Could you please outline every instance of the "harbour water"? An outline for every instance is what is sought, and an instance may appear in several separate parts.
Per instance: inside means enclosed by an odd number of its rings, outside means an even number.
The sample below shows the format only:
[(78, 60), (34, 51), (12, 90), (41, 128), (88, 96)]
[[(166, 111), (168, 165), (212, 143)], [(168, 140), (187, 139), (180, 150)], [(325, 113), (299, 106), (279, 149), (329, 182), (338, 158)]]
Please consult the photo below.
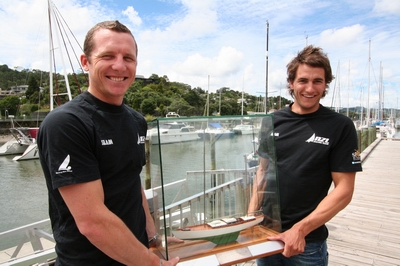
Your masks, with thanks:
[(0, 197), (0, 232), (48, 218), (47, 209), (47, 191), (42, 170), (40, 164), (39, 160), (33, 160), (18, 162), (11, 160), (15, 156), (11, 155), (12, 156), (0, 156), (0, 170), (1, 174), (0, 183), (1, 190)]
[[(2, 232), (28, 224), (43, 220), (48, 218), (48, 213), (47, 190), (43, 173), (38, 159), (22, 161), (13, 161), (14, 154), (9, 156), (0, 156), (0, 170), (1, 174), (0, 183), (1, 190), (0, 197), (0, 232)], [(199, 140), (173, 144), (163, 144), (162, 149), (163, 157), (169, 158), (163, 162), (171, 161), (170, 158), (173, 158), (173, 165), (164, 165), (165, 172), (165, 176), (177, 178), (176, 180), (170, 179), (163, 182), (169, 183), (185, 177), (185, 173), (181, 170), (190, 165), (197, 165), (202, 161), (203, 141)], [(254, 146), (252, 142), (253, 135), (235, 135), (232, 139), (220, 140), (216, 144), (216, 154), (219, 158), (217, 167), (220, 169), (235, 169), (239, 168), (243, 169), (245, 163), (243, 149), (245, 147), (246, 152), (250, 153), (254, 150)], [(151, 163), (159, 161), (157, 145), (151, 145)], [(142, 180), (144, 184), (145, 172), (145, 167), (142, 173)], [(4, 243), (0, 243), (0, 250), (5, 248)], [(206, 159), (209, 161), (209, 155)]]
[[(14, 155), (9, 156), (0, 156), (0, 186), (1, 190), (0, 197), (0, 232), (2, 232), (22, 226), (48, 218), (48, 214), (47, 191), (42, 170), (40, 164), (39, 160), (33, 160), (18, 162), (12, 160)], [(4, 249), (17, 244), (17, 238), (11, 238), (4, 242), (0, 242), (0, 250)]]

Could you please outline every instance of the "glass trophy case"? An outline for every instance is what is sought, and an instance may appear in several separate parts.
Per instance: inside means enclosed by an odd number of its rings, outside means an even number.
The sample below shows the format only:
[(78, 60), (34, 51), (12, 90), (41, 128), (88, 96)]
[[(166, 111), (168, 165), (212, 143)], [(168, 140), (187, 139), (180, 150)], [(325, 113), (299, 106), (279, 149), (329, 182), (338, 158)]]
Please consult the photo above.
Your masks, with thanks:
[[(204, 256), (225, 254), (238, 248), (248, 247), (268, 241), (266, 237), (277, 234), (281, 229), (278, 187), (276, 180), (274, 130), (273, 132), (273, 115), (255, 115), (250, 116), (181, 117), (157, 119), (149, 123), (146, 142), (146, 150), (147, 162), (142, 174), (146, 194), (156, 227), (161, 238), (157, 247), (158, 254), (164, 259), (179, 256), (181, 262)], [(249, 256), (236, 253), (237, 261), (245, 261)], [(176, 238), (184, 241), (176, 243)], [(280, 252), (274, 249), (273, 254)]]

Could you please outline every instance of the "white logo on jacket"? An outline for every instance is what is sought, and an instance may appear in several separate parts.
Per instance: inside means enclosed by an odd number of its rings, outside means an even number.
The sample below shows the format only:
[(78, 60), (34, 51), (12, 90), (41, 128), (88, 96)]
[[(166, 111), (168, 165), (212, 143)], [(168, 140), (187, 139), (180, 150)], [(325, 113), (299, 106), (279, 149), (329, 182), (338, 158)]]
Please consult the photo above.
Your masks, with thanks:
[(315, 132), (310, 138), (305, 141), (305, 142), (310, 143), (314, 143), (318, 144), (329, 145), (329, 138), (320, 137), (315, 135)]
[(69, 166), (70, 160), (70, 155), (67, 155), (67, 156), (64, 160), (59, 167), (57, 172), (55, 173), (57, 174), (61, 174), (67, 172), (72, 172), (72, 168), (73, 167)]
[(144, 136), (139, 136), (139, 134), (137, 134), (137, 143), (138, 145), (143, 144), (145, 144), (146, 137)]
[(109, 145), (113, 145), (113, 140), (111, 139), (107, 139), (109, 140), (101, 140), (101, 144), (104, 146)]

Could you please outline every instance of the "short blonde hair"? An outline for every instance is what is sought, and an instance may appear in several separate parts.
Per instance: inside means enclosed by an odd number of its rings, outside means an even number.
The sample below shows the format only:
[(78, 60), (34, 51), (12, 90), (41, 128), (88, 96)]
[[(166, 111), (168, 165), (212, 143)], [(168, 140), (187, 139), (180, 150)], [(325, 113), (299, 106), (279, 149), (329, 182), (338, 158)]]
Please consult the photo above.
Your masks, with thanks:
[(106, 29), (111, 30), (116, 32), (127, 33), (131, 35), (134, 40), (136, 47), (136, 57), (138, 53), (138, 49), (136, 41), (132, 33), (125, 25), (121, 23), (117, 20), (113, 21), (104, 21), (97, 24), (90, 29), (86, 35), (86, 38), (85, 38), (83, 51), (86, 56), (90, 62), (90, 57), (95, 45), (94, 40), (94, 36), (97, 31), (101, 29)]

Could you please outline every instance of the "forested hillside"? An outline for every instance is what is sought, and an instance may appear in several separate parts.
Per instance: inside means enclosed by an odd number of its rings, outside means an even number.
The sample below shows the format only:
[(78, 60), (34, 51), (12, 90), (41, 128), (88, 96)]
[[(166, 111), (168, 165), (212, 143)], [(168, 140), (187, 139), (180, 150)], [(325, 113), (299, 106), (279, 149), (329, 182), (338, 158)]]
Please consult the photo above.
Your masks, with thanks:
[[(222, 87), (215, 92), (208, 95), (206, 89), (198, 87), (193, 88), (189, 85), (178, 82), (170, 81), (167, 76), (160, 76), (154, 74), (147, 78), (138, 76), (135, 82), (131, 86), (125, 96), (125, 103), (145, 115), (150, 117), (163, 116), (168, 112), (176, 112), (183, 116), (197, 116), (206, 115), (206, 109), (207, 95), (209, 98), (209, 115), (240, 115), (242, 112), (242, 92), (231, 90), (226, 87)], [(26, 70), (10, 69), (6, 64), (0, 67), (0, 87), (3, 91), (8, 90), (17, 85), (29, 85), (25, 95), (13, 95), (4, 97), (0, 102), (1, 115), (5, 116), (5, 110), (10, 114), (17, 116), (30, 116), (34, 111), (49, 112), (49, 73), (39, 70)], [(72, 96), (74, 97), (88, 88), (87, 76), (83, 73), (68, 75)], [(256, 96), (244, 93), (243, 98), (244, 102), (243, 107), (243, 113), (246, 114), (250, 111), (259, 112), (264, 111), (264, 99)], [(63, 76), (56, 74), (53, 78), (58, 85), (54, 87), (54, 94), (66, 92), (66, 88)], [(279, 97), (269, 97), (269, 109), (277, 108), (279, 105), (283, 106), (291, 101), (282, 97), (280, 105), (279, 103)], [(64, 95), (55, 99), (54, 107), (66, 102), (68, 98)]]

